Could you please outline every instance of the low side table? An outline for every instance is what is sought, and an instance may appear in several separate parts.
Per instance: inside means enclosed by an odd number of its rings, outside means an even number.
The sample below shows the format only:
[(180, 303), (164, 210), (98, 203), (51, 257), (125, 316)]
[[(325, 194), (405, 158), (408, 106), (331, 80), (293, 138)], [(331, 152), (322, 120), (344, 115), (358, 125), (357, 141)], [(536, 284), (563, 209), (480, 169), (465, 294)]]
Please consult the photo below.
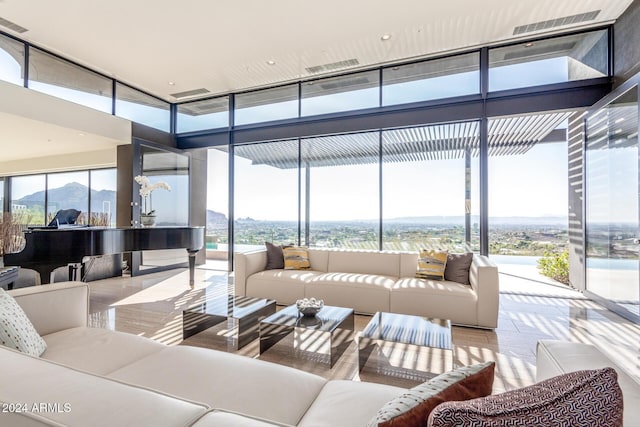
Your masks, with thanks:
[(183, 311), (183, 340), (231, 318), (237, 331), (236, 340), (236, 349), (239, 349), (259, 337), (259, 321), (276, 312), (276, 301), (267, 299), (242, 296), (220, 295), (206, 300), (202, 303), (189, 307)]
[[(354, 309), (329, 306), (325, 306), (313, 317), (305, 317), (299, 313), (296, 305), (291, 305), (262, 320), (260, 324), (260, 355), (266, 351), (289, 334), (297, 330), (306, 331), (313, 331), (321, 334), (330, 340), (330, 367), (332, 367), (351, 342), (354, 329)], [(338, 333), (339, 329), (348, 333)]]
[(443, 372), (453, 368), (453, 350), (450, 320), (446, 320), (383, 312), (377, 312), (372, 318), (361, 333), (358, 344), (358, 357), (359, 371), (362, 371), (375, 348), (394, 347), (403, 350), (412, 346), (416, 347), (420, 350), (425, 350), (427, 360), (421, 360), (430, 364), (437, 358), (441, 358), (443, 368)]

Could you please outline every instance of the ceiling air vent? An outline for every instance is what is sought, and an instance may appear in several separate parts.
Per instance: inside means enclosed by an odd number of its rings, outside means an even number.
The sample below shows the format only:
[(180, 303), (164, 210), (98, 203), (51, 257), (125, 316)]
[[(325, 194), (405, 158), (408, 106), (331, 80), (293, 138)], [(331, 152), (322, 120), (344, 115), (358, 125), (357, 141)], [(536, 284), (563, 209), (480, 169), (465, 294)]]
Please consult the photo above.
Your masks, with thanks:
[(173, 97), (177, 99), (178, 99), (196, 96), (198, 95), (202, 95), (210, 93), (210, 91), (204, 88), (198, 88), (200, 89), (196, 89), (175, 93), (169, 95)]
[(337, 69), (359, 65), (359, 61), (354, 58), (350, 59), (336, 62), (322, 65), (314, 66), (309, 67), (305, 68), (307, 72), (312, 73), (317, 73), (335, 70)]
[(0, 26), (2, 26), (18, 33), (23, 33), (28, 31), (29, 30), (13, 22), (8, 20), (1, 17), (0, 18)]
[(550, 20), (538, 22), (520, 26), (514, 28), (513, 35), (518, 35), (531, 32), (546, 30), (551, 28), (580, 23), (593, 20), (597, 17), (601, 10), (594, 11), (558, 18)]

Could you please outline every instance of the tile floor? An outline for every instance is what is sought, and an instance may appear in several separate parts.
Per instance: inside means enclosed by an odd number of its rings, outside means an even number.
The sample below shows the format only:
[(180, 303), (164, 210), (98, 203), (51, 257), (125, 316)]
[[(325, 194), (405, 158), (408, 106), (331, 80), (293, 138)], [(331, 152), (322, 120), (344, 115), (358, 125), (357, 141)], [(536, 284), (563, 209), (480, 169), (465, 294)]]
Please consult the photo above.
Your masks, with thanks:
[[(196, 285), (192, 289), (188, 284), (188, 270), (180, 269), (170, 271), (135, 277), (124, 277), (91, 282), (90, 325), (137, 334), (171, 345), (192, 345), (236, 352), (244, 356), (258, 358), (298, 368), (332, 379), (349, 379), (379, 382), (410, 387), (428, 378), (433, 374), (411, 369), (422, 360), (418, 349), (402, 349), (401, 356), (390, 354), (381, 370), (380, 361), (358, 373), (356, 343), (352, 343), (332, 369), (317, 354), (299, 350), (298, 337), (290, 336), (260, 356), (257, 340), (237, 351), (233, 349), (230, 330), (223, 324), (182, 341), (182, 309), (202, 301), (208, 295), (232, 292), (227, 273), (205, 269), (196, 269)], [(454, 363), (458, 365), (494, 360), (497, 366), (494, 393), (535, 383), (535, 360), (536, 342), (541, 339), (557, 339), (595, 344), (640, 381), (640, 326), (628, 321), (569, 289), (549, 287), (555, 285), (536, 282), (527, 283), (512, 275), (501, 274), (501, 287), (499, 325), (494, 331), (453, 326)], [(356, 315), (355, 331), (362, 330), (369, 320), (370, 316)], [(432, 371), (437, 373), (439, 368), (433, 366)]]

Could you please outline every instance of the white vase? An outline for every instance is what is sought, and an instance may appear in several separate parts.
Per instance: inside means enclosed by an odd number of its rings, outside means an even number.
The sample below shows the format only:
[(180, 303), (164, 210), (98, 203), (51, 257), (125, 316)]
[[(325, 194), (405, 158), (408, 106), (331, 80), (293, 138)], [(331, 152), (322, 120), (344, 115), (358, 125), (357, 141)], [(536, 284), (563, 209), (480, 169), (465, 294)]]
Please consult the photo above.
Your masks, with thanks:
[(155, 214), (141, 214), (141, 224), (146, 227), (154, 226), (155, 222)]

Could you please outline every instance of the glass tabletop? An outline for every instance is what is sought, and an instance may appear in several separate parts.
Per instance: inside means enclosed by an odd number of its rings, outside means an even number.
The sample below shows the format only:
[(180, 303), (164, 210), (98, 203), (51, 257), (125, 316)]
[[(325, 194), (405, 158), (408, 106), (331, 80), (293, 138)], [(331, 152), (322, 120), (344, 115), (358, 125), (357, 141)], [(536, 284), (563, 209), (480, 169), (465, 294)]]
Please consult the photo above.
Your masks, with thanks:
[(374, 315), (361, 334), (361, 338), (376, 339), (392, 342), (409, 344), (444, 349), (452, 349), (451, 329), (450, 320), (428, 318), (417, 316), (380, 312)]
[(204, 302), (190, 307), (185, 310), (194, 313), (226, 316), (238, 319), (240, 319), (252, 314), (258, 310), (271, 304), (275, 304), (275, 301), (262, 298), (249, 297), (245, 296), (219, 295), (205, 300)]
[(291, 305), (275, 313), (260, 322), (263, 323), (316, 330), (324, 332), (332, 332), (351, 315), (353, 315), (353, 309), (330, 306), (325, 306), (314, 316), (307, 317), (300, 314), (296, 306)]

